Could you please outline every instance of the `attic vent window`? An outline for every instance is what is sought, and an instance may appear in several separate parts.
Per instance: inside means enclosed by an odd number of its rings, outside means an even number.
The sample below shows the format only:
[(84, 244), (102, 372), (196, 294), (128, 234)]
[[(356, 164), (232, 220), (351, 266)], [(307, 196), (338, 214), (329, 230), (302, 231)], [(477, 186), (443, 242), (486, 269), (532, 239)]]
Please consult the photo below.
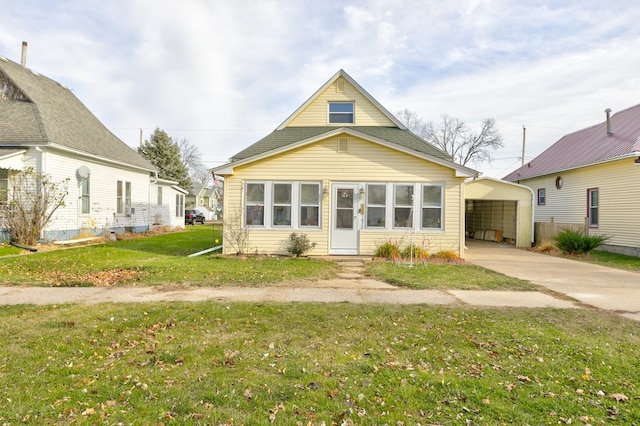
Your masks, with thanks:
[(354, 102), (329, 102), (329, 123), (338, 124), (354, 124)]
[(341, 79), (336, 81), (336, 91), (341, 93), (345, 91), (345, 81)]
[(342, 137), (338, 139), (338, 152), (348, 152), (349, 140), (349, 139), (345, 137)]

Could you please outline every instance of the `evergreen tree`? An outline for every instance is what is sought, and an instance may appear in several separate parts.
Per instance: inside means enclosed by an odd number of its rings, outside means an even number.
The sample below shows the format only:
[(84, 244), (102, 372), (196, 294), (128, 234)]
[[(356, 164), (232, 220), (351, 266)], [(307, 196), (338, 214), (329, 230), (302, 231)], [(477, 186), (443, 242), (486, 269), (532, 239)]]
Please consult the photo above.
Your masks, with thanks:
[(158, 170), (158, 176), (165, 179), (177, 181), (179, 186), (191, 192), (192, 190), (192, 183), (187, 166), (184, 163), (181, 158), (179, 145), (163, 130), (156, 128), (150, 138), (144, 142), (142, 146), (138, 148), (138, 153), (152, 163)]

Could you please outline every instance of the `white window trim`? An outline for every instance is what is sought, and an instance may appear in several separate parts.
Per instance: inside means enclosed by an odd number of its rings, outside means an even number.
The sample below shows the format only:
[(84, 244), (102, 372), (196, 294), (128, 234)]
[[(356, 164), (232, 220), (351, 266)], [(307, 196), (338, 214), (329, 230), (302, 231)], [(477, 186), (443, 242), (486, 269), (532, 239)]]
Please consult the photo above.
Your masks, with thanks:
[[(299, 181), (296, 186), (297, 186), (299, 195), (297, 199), (299, 201), (296, 205), (294, 198), (291, 202), (296, 206), (297, 214), (296, 223), (299, 225), (296, 227), (303, 229), (320, 229), (322, 221), (322, 183), (317, 181)], [(302, 185), (316, 185), (318, 190), (317, 197), (317, 204), (302, 204)], [(304, 207), (316, 207), (318, 211), (317, 225), (303, 225), (300, 221), (302, 220), (301, 215), (301, 209)], [(292, 214), (295, 214), (292, 210)]]
[[(83, 178), (80, 184), (80, 208), (81, 214), (91, 214), (91, 190), (90, 177), (85, 177), (87, 178)], [(85, 195), (85, 184), (87, 189), (87, 193)], [(85, 198), (86, 200), (86, 206), (87, 208), (85, 212)]]
[[(416, 183), (410, 183), (394, 182), (392, 188), (391, 218), (391, 229), (396, 230), (406, 230), (417, 229), (416, 224), (416, 216), (415, 212), (416, 208)], [(396, 199), (396, 190), (398, 186), (402, 186), (413, 187), (412, 201), (412, 205), (410, 206), (411, 220), (411, 226), (404, 226), (400, 227), (395, 225), (395, 219)], [(409, 206), (398, 206), (398, 208), (406, 208)]]
[[(587, 188), (587, 204), (588, 224), (589, 228), (598, 228), (600, 220), (600, 209), (599, 207), (600, 203), (599, 188)], [(597, 196), (597, 201), (594, 207), (592, 203), (592, 195), (594, 192)], [(592, 209), (595, 209), (596, 213), (596, 219), (595, 224), (593, 220)]]
[[(388, 216), (389, 194), (389, 184), (385, 182), (367, 182), (365, 185), (365, 217), (364, 223), (366, 229), (375, 230), (385, 230), (388, 228), (389, 220)], [(377, 204), (370, 204), (368, 194), (369, 186), (383, 186), (385, 189), (385, 202), (383, 205)], [(385, 222), (384, 226), (380, 226), (368, 225), (368, 221), (369, 207), (374, 207), (378, 208), (382, 207), (384, 210), (384, 218)]]
[[(243, 206), (242, 221), (243, 227), (254, 228), (267, 228), (269, 223), (271, 223), (271, 215), (268, 202), (270, 195), (271, 184), (269, 186), (267, 181), (246, 181), (243, 185), (243, 193), (242, 200)], [(247, 206), (262, 206), (263, 210), (263, 224), (258, 224), (256, 225), (247, 223)], [(263, 185), (263, 196), (262, 203), (248, 203), (246, 198), (248, 185)]]
[[(422, 230), (439, 231), (444, 231), (445, 204), (444, 202), (445, 196), (445, 183), (424, 183), (420, 185), (420, 195), (421, 199), (420, 208), (420, 226)], [(422, 210), (425, 208), (440, 208), (440, 227), (428, 227), (422, 226)], [(434, 205), (425, 205), (424, 196), (424, 187), (440, 187), (440, 202), (438, 206)]]
[[(243, 208), (243, 214), (242, 221), (243, 227), (251, 228), (280, 230), (303, 229), (308, 230), (321, 229), (322, 223), (322, 196), (321, 192), (322, 184), (320, 181), (285, 181), (254, 180), (243, 182), (243, 194), (242, 198)], [(275, 184), (290, 184), (292, 192), (291, 202), (290, 206), (291, 210), (291, 225), (273, 225), (273, 210), (275, 205), (273, 197), (273, 189)], [(302, 206), (301, 199), (301, 184), (310, 184), (317, 185), (318, 189), (318, 205), (313, 207), (318, 207), (318, 225), (301, 225), (300, 211)], [(260, 184), (264, 185), (264, 197), (263, 204), (247, 204), (246, 193), (246, 187), (250, 184)], [(246, 223), (246, 209), (248, 205), (262, 205), (264, 214), (263, 225), (251, 225)]]
[[(330, 125), (355, 125), (356, 121), (355, 101), (329, 101), (327, 104), (327, 123)], [(352, 104), (352, 112), (331, 112), (330, 110), (332, 104)], [(352, 115), (352, 122), (331, 122), (331, 115)]]

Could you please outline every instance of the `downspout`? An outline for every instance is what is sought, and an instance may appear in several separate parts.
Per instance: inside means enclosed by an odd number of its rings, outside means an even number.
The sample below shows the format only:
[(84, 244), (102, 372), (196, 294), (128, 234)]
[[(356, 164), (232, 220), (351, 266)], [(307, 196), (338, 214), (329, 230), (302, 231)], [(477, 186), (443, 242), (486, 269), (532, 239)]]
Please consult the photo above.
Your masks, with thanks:
[(150, 218), (151, 214), (151, 190), (152, 184), (153, 184), (157, 183), (158, 179), (158, 175), (157, 171), (152, 171), (152, 176), (151, 174), (152, 179), (149, 180), (148, 189), (148, 195), (147, 216), (147, 230), (150, 230), (151, 226), (151, 222)]

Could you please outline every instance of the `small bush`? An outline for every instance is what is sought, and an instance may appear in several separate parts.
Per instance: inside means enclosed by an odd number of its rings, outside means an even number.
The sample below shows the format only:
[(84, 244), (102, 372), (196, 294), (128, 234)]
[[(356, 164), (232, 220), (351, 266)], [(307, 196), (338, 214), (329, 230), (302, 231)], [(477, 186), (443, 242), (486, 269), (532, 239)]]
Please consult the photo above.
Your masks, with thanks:
[(400, 253), (402, 258), (409, 259), (413, 258), (414, 260), (418, 260), (429, 257), (429, 253), (425, 251), (422, 247), (415, 245), (410, 244), (403, 248)]
[(308, 235), (304, 234), (290, 233), (288, 244), (286, 249), (290, 253), (298, 257), (309, 251), (316, 246), (316, 243), (309, 242)]
[(455, 252), (451, 250), (441, 250), (434, 254), (432, 257), (439, 259), (452, 260), (457, 260), (461, 257)]
[(400, 249), (398, 243), (390, 241), (386, 241), (382, 243), (376, 243), (376, 249), (373, 256), (387, 259), (394, 259), (399, 257)]
[(601, 235), (586, 235), (581, 232), (567, 229), (557, 234), (554, 238), (557, 247), (562, 251), (569, 254), (586, 254), (598, 247), (608, 240), (609, 237)]

